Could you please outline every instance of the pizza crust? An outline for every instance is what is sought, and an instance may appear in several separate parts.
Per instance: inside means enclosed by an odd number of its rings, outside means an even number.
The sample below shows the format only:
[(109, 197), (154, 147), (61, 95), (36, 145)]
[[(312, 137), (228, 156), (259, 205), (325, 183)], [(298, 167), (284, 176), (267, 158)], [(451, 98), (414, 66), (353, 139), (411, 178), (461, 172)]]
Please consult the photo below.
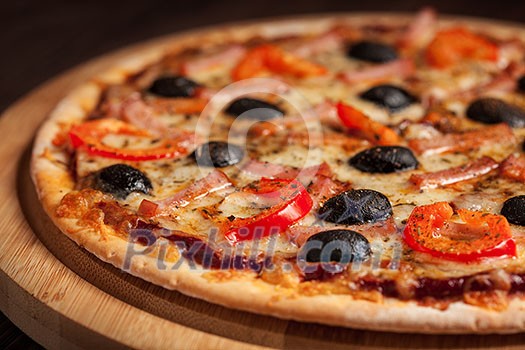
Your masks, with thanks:
[[(511, 333), (525, 330), (525, 300), (513, 297), (507, 309), (501, 312), (492, 311), (458, 302), (453, 303), (444, 311), (429, 307), (420, 306), (415, 303), (386, 298), (383, 303), (352, 299), (349, 295), (286, 296), (275, 286), (253, 277), (252, 272), (232, 280), (218, 282), (208, 279), (203, 272), (191, 270), (186, 262), (177, 270), (158, 270), (156, 257), (141, 255), (132, 259), (128, 272), (143, 279), (168, 289), (180, 291), (184, 294), (228, 307), (287, 319), (374, 330), (401, 332), (436, 333)], [(161, 58), (167, 48), (181, 50), (197, 42), (208, 43), (220, 43), (230, 40), (243, 40), (257, 35), (276, 36), (293, 33), (320, 32), (341, 19), (351, 19), (362, 23), (377, 18), (373, 16), (352, 15), (311, 19), (288, 20), (236, 27), (228, 27), (215, 30), (210, 29), (181, 35), (171, 39), (169, 45), (164, 45), (142, 52), (119, 63), (112, 69), (79, 86), (60, 102), (38, 132), (34, 146), (31, 164), (31, 174), (43, 207), (56, 226), (70, 238), (102, 260), (120, 268), (124, 266), (126, 254), (130, 243), (114, 235), (107, 235), (92, 229), (77, 226), (75, 219), (58, 218), (55, 211), (64, 194), (72, 190), (75, 185), (65, 166), (52, 161), (43, 154), (53, 149), (52, 141), (61, 123), (71, 124), (84, 118), (89, 110), (93, 108), (101, 92), (101, 83), (121, 83), (128, 75)], [(502, 35), (515, 32), (516, 28), (499, 25), (491, 25), (481, 22), (483, 30)], [(381, 21), (387, 18), (389, 22), (407, 22), (407, 16), (379, 16)], [(525, 31), (520, 28), (520, 34), (524, 36)], [(241, 292), (232, 294), (232, 290)]]

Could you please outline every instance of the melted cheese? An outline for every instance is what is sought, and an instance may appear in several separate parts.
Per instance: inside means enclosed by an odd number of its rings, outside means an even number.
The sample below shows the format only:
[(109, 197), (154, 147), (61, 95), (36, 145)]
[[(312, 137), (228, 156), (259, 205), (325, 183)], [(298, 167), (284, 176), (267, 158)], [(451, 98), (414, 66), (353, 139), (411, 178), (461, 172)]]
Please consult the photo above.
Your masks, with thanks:
[[(448, 188), (416, 190), (408, 180), (412, 174), (430, 171), (437, 171), (463, 164), (470, 160), (486, 155), (500, 161), (516, 150), (516, 146), (487, 145), (468, 154), (451, 154), (427, 156), (419, 156), (420, 167), (415, 170), (389, 174), (366, 174), (348, 165), (348, 158), (367, 147), (359, 147), (351, 151), (335, 144), (309, 148), (302, 145), (283, 142), (283, 135), (278, 133), (274, 138), (270, 136), (252, 140), (246, 147), (249, 156), (258, 160), (301, 168), (309, 165), (327, 162), (333, 170), (337, 179), (349, 183), (356, 189), (373, 189), (387, 196), (393, 207), (396, 231), (386, 236), (363, 230), (362, 234), (370, 240), (374, 254), (383, 259), (393, 259), (397, 254), (402, 261), (410, 259), (418, 275), (438, 277), (481, 271), (505, 264), (520, 266), (525, 258), (525, 248), (523, 241), (519, 239), (519, 257), (511, 261), (492, 261), (466, 266), (440, 260), (403, 249), (402, 229), (414, 206), (423, 205), (441, 201), (451, 202), (460, 207), (498, 213), (503, 202), (512, 195), (525, 194), (525, 184), (488, 177), (477, 186), (467, 183)], [(346, 57), (343, 50), (319, 54), (310, 59), (328, 67), (331, 73), (328, 77), (301, 80), (283, 78), (311, 107), (328, 99), (336, 101), (341, 100), (354, 106), (375, 120), (384, 124), (396, 125), (405, 120), (416, 121), (422, 117), (425, 111), (421, 103), (416, 103), (405, 109), (393, 114), (358, 97), (359, 93), (371, 87), (373, 83), (366, 81), (350, 85), (332, 77), (339, 71), (357, 69), (366, 64)], [(231, 215), (238, 217), (247, 217), (262, 213), (265, 208), (236, 198), (222, 198), (212, 196), (181, 209), (160, 221), (163, 226), (172, 229), (177, 229), (200, 236), (206, 236), (217, 227), (216, 220), (205, 216), (200, 209), (209, 208), (219, 218), (224, 219)], [(151, 180), (154, 188), (150, 196), (133, 192), (123, 203), (135, 211), (143, 199), (162, 200), (187, 187), (203, 174), (194, 161), (189, 159), (150, 161), (129, 164), (142, 170)], [(418, 92), (424, 91), (439, 95), (465, 90), (488, 81), (496, 68), (492, 65), (474, 65), (470, 64), (445, 71), (434, 70), (420, 67), (417, 71), (419, 82), (414, 88)], [(299, 246), (284, 235), (255, 242), (247, 242), (237, 248), (246, 252), (263, 252), (273, 245), (275, 252), (286, 256), (296, 254)], [(239, 144), (244, 138), (228, 134), (234, 118), (218, 111), (209, 124), (211, 139), (228, 141)], [(77, 151), (77, 175), (82, 178), (118, 161), (91, 156), (82, 151)], [(190, 77), (209, 87), (218, 88), (230, 83), (230, 64), (214, 69), (212, 73), (205, 72)], [(210, 116), (188, 116), (163, 114), (158, 116), (166, 125), (195, 131), (200, 119)], [(240, 188), (253, 181), (253, 177), (240, 171), (245, 162), (222, 169)], [(405, 134), (410, 138), (432, 138), (440, 133), (424, 125), (412, 124)], [(133, 139), (120, 136), (104, 140), (112, 145), (132, 145), (128, 148), (140, 148), (144, 146)], [(284, 109), (288, 117), (299, 112), (288, 102), (290, 95), (276, 96), (280, 107)], [(446, 105), (460, 116), (464, 116), (465, 106), (461, 101), (449, 100)], [(308, 226), (318, 222), (313, 211), (296, 225)], [(525, 228), (512, 226), (516, 237), (525, 236)], [(388, 82), (407, 87), (408, 82), (393, 78)], [(291, 125), (290, 131), (305, 131), (305, 125)], [(520, 141), (525, 137), (525, 130), (514, 130)], [(480, 127), (477, 123), (465, 120), (466, 125)], [(326, 229), (336, 226), (324, 222)], [(524, 103), (522, 96), (512, 97)]]

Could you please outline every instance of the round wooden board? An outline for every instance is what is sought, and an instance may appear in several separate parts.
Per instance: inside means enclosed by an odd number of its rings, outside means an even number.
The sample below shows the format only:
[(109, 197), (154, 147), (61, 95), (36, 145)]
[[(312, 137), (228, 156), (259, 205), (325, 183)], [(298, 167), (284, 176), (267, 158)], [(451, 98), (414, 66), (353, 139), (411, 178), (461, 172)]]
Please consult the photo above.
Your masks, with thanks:
[(253, 349), (266, 347), (279, 348), (339, 348), (392, 349), (396, 348), (429, 349), (462, 348), (521, 349), (525, 343), (525, 334), (480, 336), (397, 334), (355, 330), (289, 321), (232, 310), (161, 288), (127, 274), (99, 260), (76, 245), (55, 228), (42, 209), (32, 185), (28, 170), (32, 139), (39, 124), (62, 97), (73, 87), (130, 54), (169, 42), (174, 37), (167, 37), (129, 48), (103, 57), (76, 68), (47, 83), (5, 111), (0, 121), (0, 159), (4, 164), (0, 170), (0, 225), (4, 230), (0, 244), (0, 309), (19, 327), (47, 348), (131, 347), (136, 348), (208, 348)]

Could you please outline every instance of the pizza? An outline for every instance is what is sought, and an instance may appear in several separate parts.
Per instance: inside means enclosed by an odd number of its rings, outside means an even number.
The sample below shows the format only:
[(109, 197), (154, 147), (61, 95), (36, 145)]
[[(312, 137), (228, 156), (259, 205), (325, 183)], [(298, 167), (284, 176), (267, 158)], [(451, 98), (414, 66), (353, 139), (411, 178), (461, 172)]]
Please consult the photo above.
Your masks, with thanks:
[(57, 227), (70, 238), (102, 260), (154, 284), (228, 307), (289, 319), (366, 329), (431, 333), (519, 332), (525, 330), (525, 30), (511, 26), (470, 20), (437, 20), (434, 10), (425, 9), (415, 16), (373, 15), (328, 17), (260, 23), (196, 32), (175, 37), (168, 44), (141, 51), (68, 93), (40, 128), (34, 145), (31, 170), (41, 203)]

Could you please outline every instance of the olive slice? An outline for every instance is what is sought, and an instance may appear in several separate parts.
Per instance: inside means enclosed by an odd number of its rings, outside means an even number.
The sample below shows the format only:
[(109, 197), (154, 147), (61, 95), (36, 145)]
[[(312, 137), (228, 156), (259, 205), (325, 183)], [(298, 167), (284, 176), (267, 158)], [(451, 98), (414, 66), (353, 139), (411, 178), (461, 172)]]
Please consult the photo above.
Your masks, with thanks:
[(369, 41), (360, 41), (350, 46), (347, 52), (347, 56), (354, 58), (365, 61), (377, 63), (382, 63), (394, 60), (398, 58), (398, 54), (394, 47), (386, 44), (377, 42)]
[(357, 232), (350, 230), (338, 229), (320, 232), (308, 238), (305, 244), (302, 248), (301, 256), (306, 256), (306, 261), (315, 263), (320, 262), (326, 263), (331, 262), (346, 263), (367, 261), (371, 255), (370, 243), (364, 236)]
[(408, 92), (402, 88), (394, 85), (384, 84), (373, 87), (359, 95), (363, 99), (371, 102), (381, 107), (384, 107), (388, 109), (392, 112), (398, 111), (417, 101), (417, 99)]
[(125, 199), (131, 192), (138, 192), (148, 194), (153, 188), (150, 180), (143, 172), (135, 168), (125, 164), (115, 164), (99, 170), (95, 175), (94, 188), (106, 193), (113, 194), (116, 198)]
[(525, 75), (521, 77), (520, 77), (517, 82), (518, 91), (523, 92), (525, 92)]
[(525, 195), (521, 195), (519, 196), (513, 197), (505, 201), (501, 211), (501, 215), (505, 216), (509, 223), (518, 225), (525, 226)]
[(317, 215), (323, 220), (329, 222), (348, 225), (352, 225), (368, 223), (372, 223), (385, 220), (392, 216), (392, 207), (387, 197), (381, 193), (370, 189), (359, 189), (344, 192), (333, 197), (327, 200), (319, 210)]
[(246, 119), (264, 121), (284, 116), (284, 112), (278, 107), (268, 102), (262, 100), (251, 98), (241, 98), (234, 101), (227, 107), (226, 112), (231, 115), (237, 117), (241, 116)]
[(181, 97), (190, 97), (194, 96), (199, 85), (194, 81), (182, 76), (167, 76), (158, 78), (154, 81), (148, 90), (151, 93), (159, 96), (172, 98)]
[(467, 109), (466, 114), (468, 118), (482, 123), (489, 124), (505, 123), (514, 128), (518, 128), (525, 127), (525, 110), (515, 105), (510, 104), (502, 100), (495, 98), (480, 98), (471, 103)]
[(349, 159), (349, 164), (363, 172), (372, 173), (390, 173), (415, 169), (420, 164), (411, 150), (405, 147), (397, 146), (377, 146), (360, 152)]
[(212, 141), (201, 145), (194, 151), (194, 156), (199, 166), (214, 167), (221, 168), (239, 163), (244, 158), (244, 152), (242, 148), (237, 145), (226, 143), (228, 142), (216, 141)]

